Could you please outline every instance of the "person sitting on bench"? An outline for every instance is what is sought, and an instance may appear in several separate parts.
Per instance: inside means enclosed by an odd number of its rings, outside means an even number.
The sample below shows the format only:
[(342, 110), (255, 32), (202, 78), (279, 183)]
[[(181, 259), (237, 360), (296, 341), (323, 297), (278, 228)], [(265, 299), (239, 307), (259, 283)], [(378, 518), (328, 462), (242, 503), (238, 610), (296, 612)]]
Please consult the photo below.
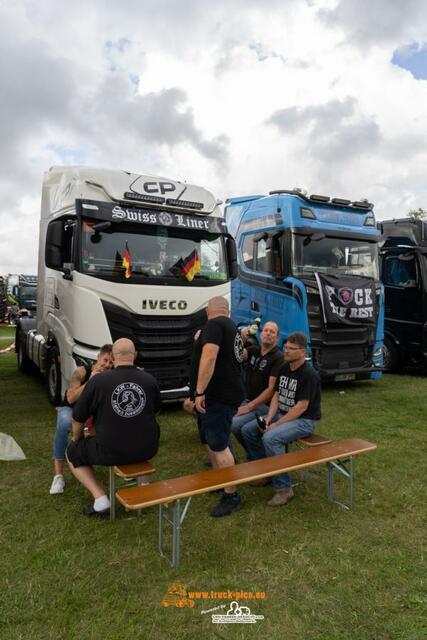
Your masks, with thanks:
[(257, 427), (256, 415), (266, 415), (269, 409), (268, 405), (274, 394), (278, 373), (284, 361), (282, 352), (277, 346), (280, 334), (278, 325), (273, 321), (266, 321), (260, 334), (261, 346), (247, 346), (245, 341), (248, 334), (248, 328), (242, 329), (241, 334), (245, 345), (246, 373), (245, 387), (246, 391), (246, 398), (240, 406), (232, 422), (232, 433), (240, 444), (245, 448), (245, 443), (242, 436), (242, 428), (251, 422)]
[[(284, 454), (284, 445), (295, 440), (312, 434), (321, 415), (321, 402), (320, 381), (317, 371), (305, 360), (307, 341), (306, 336), (300, 332), (296, 332), (288, 336), (284, 349), (284, 355), (285, 363), (280, 370), (277, 378), (276, 387), (265, 421), (265, 430), (260, 426), (250, 423), (242, 428), (242, 434), (250, 460), (254, 460)], [(294, 496), (289, 473), (283, 473), (272, 478), (271, 482), (275, 493), (267, 505), (274, 506), (285, 505)], [(251, 486), (262, 486), (269, 483), (269, 478), (253, 482)]]
[[(93, 465), (110, 466), (148, 461), (156, 455), (159, 443), (159, 427), (155, 417), (160, 408), (160, 389), (154, 377), (134, 365), (136, 353), (133, 341), (122, 337), (114, 343), (112, 350), (114, 369), (91, 379), (88, 383), (73, 410), (72, 435), (72, 442), (67, 449), (66, 456), (73, 475), (87, 488), (95, 500), (83, 510), (85, 515), (107, 517), (110, 511), (110, 502), (102, 486), (95, 476)], [(83, 424), (89, 416), (94, 416), (95, 437), (81, 438)]]
[(87, 382), (94, 376), (112, 368), (112, 344), (105, 344), (101, 348), (98, 354), (96, 362), (92, 365), (87, 365), (76, 368), (72, 375), (70, 385), (65, 392), (63, 401), (61, 406), (57, 408), (57, 418), (53, 446), (54, 476), (49, 493), (52, 495), (62, 494), (64, 492), (65, 482), (63, 474), (65, 455), (72, 423), (72, 408), (79, 398), (84, 389)]

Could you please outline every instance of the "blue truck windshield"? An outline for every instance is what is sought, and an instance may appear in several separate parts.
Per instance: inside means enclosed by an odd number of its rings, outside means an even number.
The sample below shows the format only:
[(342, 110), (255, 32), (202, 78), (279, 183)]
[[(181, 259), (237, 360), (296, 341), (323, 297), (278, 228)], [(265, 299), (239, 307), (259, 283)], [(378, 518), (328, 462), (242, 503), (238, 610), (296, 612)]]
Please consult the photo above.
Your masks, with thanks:
[(363, 276), (379, 280), (378, 248), (377, 243), (364, 240), (330, 237), (321, 233), (313, 232), (312, 236), (295, 234), (292, 235), (292, 274), (297, 277), (313, 276), (315, 272), (319, 273)]
[[(146, 227), (113, 223), (107, 228), (97, 231), (94, 227), (99, 221), (87, 219), (82, 222), (82, 272), (94, 276), (118, 281), (135, 282), (146, 282), (150, 280), (160, 283), (166, 280), (171, 284), (177, 285), (181, 284), (209, 282), (216, 283), (227, 281), (227, 270), (223, 239), (221, 235), (195, 231), (182, 231), (178, 229), (159, 226)], [(190, 277), (186, 277), (190, 271)], [(128, 262), (130, 266), (126, 269)]]

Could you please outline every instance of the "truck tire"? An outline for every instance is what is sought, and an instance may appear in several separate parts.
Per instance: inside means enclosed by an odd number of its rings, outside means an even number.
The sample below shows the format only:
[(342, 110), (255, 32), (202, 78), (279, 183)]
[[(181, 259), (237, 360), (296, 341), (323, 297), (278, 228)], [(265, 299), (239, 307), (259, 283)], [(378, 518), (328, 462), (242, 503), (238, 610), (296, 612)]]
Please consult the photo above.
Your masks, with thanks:
[(59, 359), (59, 353), (56, 347), (53, 347), (49, 349), (47, 357), (46, 376), (46, 384), (48, 399), (51, 404), (55, 406), (59, 405), (61, 401), (61, 373)]
[(15, 349), (16, 347), (18, 369), (23, 373), (29, 373), (32, 368), (32, 362), (28, 357), (26, 351), (26, 338), (24, 334), (20, 331), (18, 331), (16, 337), (16, 342)]
[(400, 363), (398, 351), (394, 342), (390, 338), (386, 337), (384, 339), (383, 354), (384, 352), (384, 368), (389, 372), (397, 372), (400, 368)]

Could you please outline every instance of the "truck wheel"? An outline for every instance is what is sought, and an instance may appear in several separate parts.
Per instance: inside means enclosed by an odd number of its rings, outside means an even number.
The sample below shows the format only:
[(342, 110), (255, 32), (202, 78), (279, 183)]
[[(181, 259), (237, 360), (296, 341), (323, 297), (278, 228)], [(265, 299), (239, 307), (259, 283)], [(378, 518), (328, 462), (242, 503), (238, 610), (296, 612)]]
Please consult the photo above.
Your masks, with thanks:
[(28, 357), (26, 353), (26, 339), (24, 334), (20, 331), (17, 331), (16, 342), (17, 360), (18, 368), (22, 373), (26, 373), (30, 372), (32, 363)]
[(389, 338), (385, 337), (383, 350), (384, 354), (384, 366), (389, 372), (393, 372), (397, 371), (400, 367), (399, 357), (397, 349), (393, 341)]
[(61, 403), (61, 373), (59, 361), (59, 354), (57, 348), (51, 348), (48, 353), (47, 357), (46, 378), (47, 393), (50, 404), (57, 406)]

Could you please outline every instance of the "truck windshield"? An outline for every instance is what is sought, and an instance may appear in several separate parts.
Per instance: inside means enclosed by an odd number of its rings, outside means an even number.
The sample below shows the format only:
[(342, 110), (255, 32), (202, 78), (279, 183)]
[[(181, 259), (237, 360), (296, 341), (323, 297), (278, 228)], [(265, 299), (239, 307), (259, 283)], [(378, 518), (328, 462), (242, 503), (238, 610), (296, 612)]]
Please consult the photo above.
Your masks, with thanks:
[(368, 277), (379, 280), (378, 247), (375, 241), (371, 242), (364, 240), (330, 237), (314, 232), (310, 235), (292, 234), (292, 272), (295, 277), (311, 276), (316, 272), (337, 275), (354, 275)]
[(21, 286), (20, 289), (20, 293), (21, 297), (28, 298), (35, 298), (36, 296), (36, 287), (32, 286)]
[[(108, 228), (98, 231), (94, 227), (99, 221), (85, 219), (82, 223), (82, 272), (90, 275), (115, 281), (138, 282), (152, 280), (159, 284), (163, 282), (176, 285), (194, 283), (199, 284), (213, 282), (217, 283), (228, 279), (223, 239), (221, 235), (198, 231), (192, 231), (153, 225), (149, 227), (112, 223)], [(130, 267), (125, 269), (128, 262)]]

